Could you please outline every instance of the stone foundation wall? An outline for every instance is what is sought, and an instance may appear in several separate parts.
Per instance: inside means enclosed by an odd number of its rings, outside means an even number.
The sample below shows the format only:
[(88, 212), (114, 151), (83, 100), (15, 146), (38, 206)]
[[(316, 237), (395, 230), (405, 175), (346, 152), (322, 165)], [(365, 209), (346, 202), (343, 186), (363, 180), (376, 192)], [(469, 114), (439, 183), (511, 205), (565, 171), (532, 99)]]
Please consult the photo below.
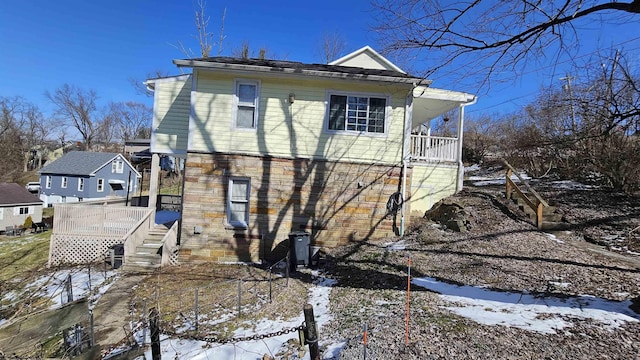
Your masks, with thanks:
[[(306, 231), (310, 233), (312, 244), (324, 247), (332, 247), (352, 241), (385, 237), (394, 234), (400, 226), (400, 213), (395, 217), (387, 214), (387, 203), (391, 195), (401, 190), (402, 166), (362, 164), (305, 159), (288, 159), (240, 155), (189, 153), (185, 168), (184, 199), (180, 257), (182, 261), (247, 262), (278, 258), (286, 253), (288, 234), (293, 231)], [(251, 182), (248, 229), (235, 229), (227, 224), (226, 205), (228, 181), (230, 177), (249, 177)], [(410, 168), (407, 174), (407, 185), (411, 180)]]

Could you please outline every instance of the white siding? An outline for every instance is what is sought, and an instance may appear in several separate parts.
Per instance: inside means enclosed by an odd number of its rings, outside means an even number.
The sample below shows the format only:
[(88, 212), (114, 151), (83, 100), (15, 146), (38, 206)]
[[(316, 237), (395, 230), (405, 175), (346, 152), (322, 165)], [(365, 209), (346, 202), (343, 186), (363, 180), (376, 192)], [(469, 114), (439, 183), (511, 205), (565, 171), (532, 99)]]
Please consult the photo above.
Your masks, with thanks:
[(169, 154), (178, 153), (185, 153), (187, 148), (190, 107), (191, 81), (191, 77), (187, 80), (178, 80), (165, 82), (159, 81), (155, 84), (154, 101), (154, 107), (151, 150), (154, 153), (165, 153)]
[(413, 167), (411, 178), (411, 192), (410, 207), (413, 216), (421, 216), (437, 202), (444, 198), (454, 194), (456, 189), (457, 175), (457, 166), (450, 166), (434, 164), (420, 164)]
[[(199, 71), (193, 116), (193, 138), (190, 150), (208, 152), (223, 152), (290, 157), (305, 157), (324, 158), (332, 160), (396, 163), (401, 162), (402, 141), (407, 87), (386, 85), (367, 84), (344, 81), (303, 80), (285, 80), (281, 78), (265, 77), (257, 78), (245, 77), (261, 81), (258, 127), (257, 131), (232, 131), (233, 93), (234, 81), (240, 77)], [(362, 134), (330, 134), (323, 130), (325, 123), (327, 91), (332, 90), (380, 94), (391, 98), (391, 112), (388, 116), (387, 131), (386, 136), (370, 136)], [(288, 101), (290, 92), (295, 94), (295, 102), (290, 105)]]

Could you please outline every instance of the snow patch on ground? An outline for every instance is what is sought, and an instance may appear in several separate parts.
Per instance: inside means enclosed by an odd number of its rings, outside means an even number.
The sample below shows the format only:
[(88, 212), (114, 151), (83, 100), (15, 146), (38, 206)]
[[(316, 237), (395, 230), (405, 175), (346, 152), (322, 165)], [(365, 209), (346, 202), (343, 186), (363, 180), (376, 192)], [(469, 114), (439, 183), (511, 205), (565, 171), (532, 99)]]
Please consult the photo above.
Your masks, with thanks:
[[(107, 272), (91, 271), (86, 268), (74, 268), (57, 271), (40, 277), (27, 285), (22, 295), (17, 292), (13, 291), (3, 294), (2, 300), (13, 302), (30, 292), (34, 292), (31, 296), (46, 298), (51, 301), (50, 309), (56, 308), (67, 302), (90, 296), (89, 300), (90, 307), (109, 289), (114, 282), (116, 272), (112, 270)], [(71, 275), (72, 293), (73, 299), (69, 299), (68, 294), (64, 285)]]
[(548, 233), (544, 233), (545, 236), (551, 240), (556, 242), (560, 244), (562, 244), (565, 242), (559, 239), (553, 234)]
[[(199, 360), (210, 359), (223, 359), (250, 360), (261, 359), (265, 353), (273, 357), (284, 347), (289, 340), (298, 338), (298, 332), (290, 333), (254, 341), (239, 342), (234, 344), (219, 344), (193, 340), (184, 340), (161, 336), (161, 350), (162, 356), (171, 359), (175, 358)], [(323, 277), (318, 271), (313, 271), (314, 285), (309, 292), (309, 302), (314, 308), (314, 314), (320, 334), (324, 324), (331, 320), (329, 301), (331, 287), (336, 284), (336, 280)], [(264, 320), (238, 328), (234, 333), (234, 337), (241, 337), (272, 333), (301, 325), (304, 320), (302, 312), (298, 317), (287, 320)], [(345, 343), (329, 344), (320, 343), (321, 346), (327, 345), (327, 349), (323, 355), (323, 359), (331, 359), (337, 357)], [(290, 359), (309, 359), (308, 350), (303, 357), (299, 358), (294, 354)], [(148, 360), (152, 355), (150, 349), (144, 353)]]
[(405, 240), (401, 238), (401, 240), (394, 242), (388, 242), (383, 244), (384, 247), (390, 250), (394, 251), (398, 251), (405, 250), (407, 245)]
[(498, 325), (515, 327), (536, 332), (551, 334), (572, 326), (568, 319), (590, 319), (604, 327), (612, 330), (628, 322), (638, 322), (640, 317), (629, 308), (631, 301), (616, 302), (585, 295), (571, 298), (541, 297), (518, 293), (492, 291), (487, 289), (470, 286), (461, 286), (448, 284), (429, 277), (412, 279), (414, 284), (439, 293), (441, 298), (453, 304), (445, 308), (459, 315), (468, 318), (485, 325)]

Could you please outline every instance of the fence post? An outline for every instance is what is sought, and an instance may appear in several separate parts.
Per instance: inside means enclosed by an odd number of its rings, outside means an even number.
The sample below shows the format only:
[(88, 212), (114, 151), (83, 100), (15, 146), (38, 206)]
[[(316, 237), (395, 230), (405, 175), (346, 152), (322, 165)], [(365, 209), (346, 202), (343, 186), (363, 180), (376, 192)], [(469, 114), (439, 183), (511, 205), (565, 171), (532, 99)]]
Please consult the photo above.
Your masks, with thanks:
[(309, 346), (310, 356), (310, 360), (320, 360), (320, 356), (318, 346), (318, 337), (316, 324), (314, 316), (313, 306), (310, 304), (305, 304), (303, 310), (305, 321), (306, 326), (305, 341)]
[(160, 346), (160, 342), (159, 315), (155, 308), (151, 308), (149, 314), (149, 322), (151, 342), (152, 356), (152, 360), (161, 360)]
[(367, 326), (365, 322), (364, 326), (363, 343), (363, 360), (366, 360), (367, 354)]
[(272, 268), (270, 268), (269, 277), (269, 303), (272, 303)]
[(410, 309), (410, 298), (411, 276), (411, 259), (409, 256), (408, 261), (408, 265), (407, 286), (406, 313), (405, 320), (406, 334), (405, 345), (409, 346), (409, 337), (410, 331), (409, 327)]
[(92, 290), (91, 279), (91, 265), (89, 262), (88, 267), (88, 282), (89, 292), (93, 291)]
[(90, 347), (96, 346), (95, 345), (95, 341), (94, 324), (94, 320), (93, 311), (91, 310), (89, 311), (90, 317)]
[[(147, 308), (146, 301), (147, 300), (143, 301), (143, 306), (142, 319), (143, 323), (147, 323)], [(144, 346), (146, 341), (146, 331), (147, 327), (143, 325), (142, 330), (142, 346)]]
[(197, 287), (195, 290), (195, 306), (194, 310), (195, 314), (195, 331), (198, 331), (198, 321), (199, 313), (198, 315), (199, 307), (199, 290)]
[(289, 263), (290, 259), (289, 256), (289, 252), (287, 252), (286, 261), (285, 271), (286, 281), (286, 287), (288, 287), (289, 275)]
[(237, 317), (240, 317), (241, 313), (241, 287), (242, 279), (238, 279), (238, 296), (237, 313)]
[(67, 302), (72, 302), (73, 300), (72, 278), (71, 274), (70, 273), (67, 278), (67, 280), (65, 286), (67, 294)]

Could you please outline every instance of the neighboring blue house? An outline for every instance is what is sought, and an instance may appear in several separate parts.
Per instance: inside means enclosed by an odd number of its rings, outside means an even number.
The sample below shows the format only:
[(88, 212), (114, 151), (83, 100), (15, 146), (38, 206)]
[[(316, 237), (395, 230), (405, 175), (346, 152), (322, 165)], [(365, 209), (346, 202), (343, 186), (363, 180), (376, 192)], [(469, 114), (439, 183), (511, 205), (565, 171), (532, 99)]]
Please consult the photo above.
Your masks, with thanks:
[(40, 199), (44, 202), (44, 206), (48, 207), (56, 203), (64, 203), (97, 200), (109, 197), (126, 197), (129, 192), (130, 197), (138, 190), (140, 175), (121, 154), (114, 153), (72, 151), (40, 169)]

